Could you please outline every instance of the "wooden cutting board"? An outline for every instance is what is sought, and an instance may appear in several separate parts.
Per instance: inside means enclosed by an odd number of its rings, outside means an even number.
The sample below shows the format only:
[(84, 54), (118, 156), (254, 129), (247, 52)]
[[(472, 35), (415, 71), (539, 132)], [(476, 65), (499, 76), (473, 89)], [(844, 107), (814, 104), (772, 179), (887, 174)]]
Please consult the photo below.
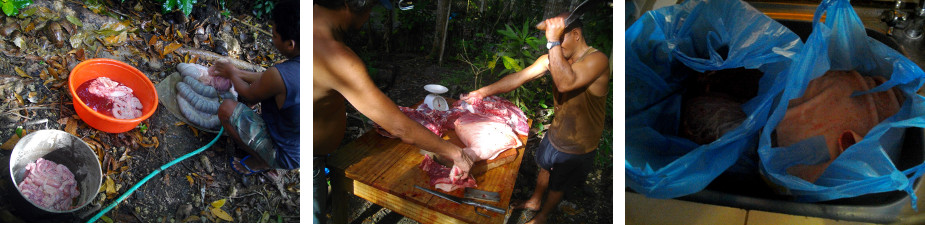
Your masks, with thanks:
[[(436, 189), (429, 185), (429, 176), (418, 167), (424, 157), (417, 147), (403, 143), (400, 139), (385, 138), (374, 131), (370, 131), (338, 151), (338, 156), (332, 158), (330, 164), (347, 166), (345, 173), (346, 177), (354, 180), (353, 194), (423, 223), (503, 223), (505, 215), (483, 210), (478, 211), (491, 217), (480, 216), (476, 213), (473, 206), (457, 204), (417, 189), (413, 185)], [(496, 203), (484, 202), (507, 210), (522, 159), (527, 137), (519, 136), (524, 145), (518, 148), (505, 151), (495, 159), (476, 163), (470, 173), (476, 180), (478, 185), (477, 189), (501, 193), (501, 201)], [(451, 130), (443, 138), (458, 145), (462, 144)], [(456, 196), (463, 196), (463, 188), (450, 192), (443, 192)], [(532, 124), (532, 120), (528, 120), (528, 125)]]

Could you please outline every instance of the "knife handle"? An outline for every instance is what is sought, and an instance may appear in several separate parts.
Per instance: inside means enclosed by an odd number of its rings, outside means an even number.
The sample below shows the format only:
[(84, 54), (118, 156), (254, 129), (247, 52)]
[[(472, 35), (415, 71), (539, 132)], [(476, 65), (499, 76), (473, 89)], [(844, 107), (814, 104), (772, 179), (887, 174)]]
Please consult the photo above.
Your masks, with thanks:
[(472, 201), (464, 201), (463, 203), (477, 207), (479, 207), (487, 209), (487, 210), (502, 214), (506, 213), (506, 210), (504, 209), (493, 206), (480, 203)]

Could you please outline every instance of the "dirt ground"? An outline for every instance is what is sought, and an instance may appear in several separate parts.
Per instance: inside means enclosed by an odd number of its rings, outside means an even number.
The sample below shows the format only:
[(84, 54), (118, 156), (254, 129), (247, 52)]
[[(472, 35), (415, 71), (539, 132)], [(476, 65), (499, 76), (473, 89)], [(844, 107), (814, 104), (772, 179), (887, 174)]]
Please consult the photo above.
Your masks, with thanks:
[[(441, 66), (437, 66), (436, 62), (427, 59), (422, 55), (397, 53), (389, 56), (387, 61), (377, 63), (375, 74), (371, 75), (381, 90), (400, 106), (409, 106), (423, 100), (427, 93), (423, 89), (423, 85), (445, 83), (450, 90), (444, 97), (454, 97), (472, 90), (473, 80), (456, 80), (450, 83), (446, 82), (450, 74), (469, 71), (465, 64), (453, 61), (446, 62)], [(595, 166), (584, 183), (567, 190), (564, 200), (550, 216), (548, 223), (613, 223), (613, 217), (613, 180), (612, 159), (610, 157), (611, 167)], [(392, 211), (355, 196), (351, 196), (349, 200), (348, 223), (417, 223), (417, 222)], [(515, 185), (515, 189), (512, 199), (528, 199), (535, 187), (538, 168), (534, 160), (534, 153), (542, 137), (537, 137), (536, 131), (532, 130), (528, 138), (525, 154)], [(371, 129), (370, 123), (355, 110), (348, 110), (348, 130), (343, 143), (349, 143)], [(514, 210), (505, 223), (523, 223), (532, 219), (535, 213), (527, 210)]]
[[(254, 18), (249, 3), (229, 2), (230, 16), (221, 16), (216, 1), (200, 1), (188, 18), (177, 12), (162, 14), (160, 6), (155, 2), (128, 0), (122, 2), (116, 1), (99, 12), (80, 1), (36, 1), (30, 8), (38, 8), (31, 16), (0, 18), (3, 32), (13, 31), (0, 37), (0, 104), (0, 141), (6, 142), (12, 138), (17, 126), (28, 132), (43, 129), (65, 130), (91, 143), (103, 166), (103, 187), (90, 204), (76, 212), (49, 215), (17, 203), (19, 196), (8, 175), (0, 176), (0, 222), (84, 222), (112, 202), (138, 181), (162, 165), (207, 144), (216, 134), (197, 130), (180, 122), (177, 116), (159, 106), (154, 115), (143, 122), (147, 128), (144, 132), (139, 128), (120, 134), (103, 133), (89, 126), (77, 117), (66, 86), (67, 74), (81, 61), (93, 58), (111, 58), (125, 62), (139, 69), (156, 85), (175, 69), (179, 62), (210, 63), (202, 57), (177, 51), (177, 47), (207, 51), (226, 55), (266, 67), (285, 60), (272, 46), (271, 36), (257, 31), (253, 25), (270, 32), (266, 18)], [(276, 170), (250, 176), (239, 175), (230, 168), (229, 159), (232, 155), (244, 155), (226, 135), (210, 148), (165, 170), (146, 183), (107, 214), (100, 222), (224, 222), (221, 214), (228, 214), (232, 222), (300, 222), (300, 189), (299, 170)], [(11, 150), (0, 150), (1, 169), (5, 170)], [(55, 45), (61, 35), (66, 37), (62, 46)], [(68, 21), (72, 18), (79, 19), (81, 26)], [(55, 22), (64, 28), (54, 28)]]

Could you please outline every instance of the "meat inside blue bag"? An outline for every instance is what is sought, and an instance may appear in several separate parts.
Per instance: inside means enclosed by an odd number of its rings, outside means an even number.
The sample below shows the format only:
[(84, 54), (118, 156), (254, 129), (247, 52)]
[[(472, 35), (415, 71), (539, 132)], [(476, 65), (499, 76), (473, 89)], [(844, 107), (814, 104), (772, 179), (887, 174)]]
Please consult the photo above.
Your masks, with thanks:
[[(626, 30), (626, 156), (625, 164), (627, 186), (637, 192), (653, 198), (672, 198), (699, 192), (723, 172), (758, 175), (757, 151), (758, 131), (765, 124), (772, 105), (784, 87), (783, 74), (803, 46), (799, 37), (787, 28), (742, 1), (736, 0), (691, 1), (647, 12)], [(740, 79), (751, 80), (758, 85), (748, 99), (734, 94), (725, 96), (708, 94), (695, 97), (685, 97), (692, 92), (686, 82), (702, 80), (698, 76), (709, 77), (714, 84)], [(687, 107), (707, 104), (691, 104), (701, 100), (724, 110), (715, 121), (706, 121), (707, 128), (716, 128), (713, 136), (704, 138), (685, 136), (684, 133), (704, 133), (685, 131), (691, 121), (682, 121), (682, 111), (697, 113), (708, 112), (707, 108)], [(716, 71), (756, 71), (761, 75), (748, 79), (750, 72), (733, 72), (722, 75), (710, 75)]]
[[(925, 98), (915, 93), (925, 83), (925, 72), (902, 54), (867, 36), (864, 26), (848, 0), (824, 0), (814, 14), (813, 30), (793, 64), (784, 74), (786, 88), (781, 94), (780, 100), (775, 103), (766, 125), (760, 132), (759, 147), (760, 173), (786, 195), (792, 195), (796, 201), (812, 202), (854, 197), (867, 194), (894, 191), (906, 191), (911, 197), (911, 204), (915, 209), (917, 199), (913, 192), (913, 181), (923, 174), (923, 163), (900, 170), (897, 166), (903, 135), (910, 128), (919, 129), (925, 126)], [(807, 107), (841, 107), (831, 106), (808, 105), (802, 101), (814, 96), (823, 96), (849, 84), (828, 87), (818, 86), (826, 82), (851, 82), (831, 80), (836, 76), (843, 76), (850, 80), (860, 80), (855, 91), (842, 92), (852, 100), (872, 97), (877, 108), (872, 116), (861, 114), (850, 119), (843, 118), (855, 112), (845, 112), (824, 118), (839, 122), (847, 119), (850, 124), (871, 123), (872, 127), (859, 133), (849, 129), (835, 138), (841, 142), (832, 142), (833, 138), (822, 135), (794, 138), (780, 136), (793, 124), (788, 115)], [(883, 113), (884, 103), (891, 101), (900, 105), (898, 109), (892, 108)], [(810, 174), (798, 167), (816, 166)], [(833, 145), (842, 145), (834, 154), (829, 153)], [(827, 13), (825, 23), (819, 21), (823, 13)], [(861, 120), (871, 120), (875, 122), (857, 122)], [(822, 122), (821, 126), (830, 125)]]

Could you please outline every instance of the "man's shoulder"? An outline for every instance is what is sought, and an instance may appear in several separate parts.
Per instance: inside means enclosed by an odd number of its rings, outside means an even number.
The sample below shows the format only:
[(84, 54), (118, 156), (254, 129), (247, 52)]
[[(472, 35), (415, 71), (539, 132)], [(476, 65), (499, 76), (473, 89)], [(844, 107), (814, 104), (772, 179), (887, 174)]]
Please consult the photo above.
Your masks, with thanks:
[(354, 54), (352, 50), (347, 46), (343, 43), (332, 39), (326, 39), (320, 38), (315, 40), (315, 42), (313, 45), (313, 50), (314, 60), (331, 61), (341, 60), (347, 58), (355, 58), (359, 61), (359, 57)]

